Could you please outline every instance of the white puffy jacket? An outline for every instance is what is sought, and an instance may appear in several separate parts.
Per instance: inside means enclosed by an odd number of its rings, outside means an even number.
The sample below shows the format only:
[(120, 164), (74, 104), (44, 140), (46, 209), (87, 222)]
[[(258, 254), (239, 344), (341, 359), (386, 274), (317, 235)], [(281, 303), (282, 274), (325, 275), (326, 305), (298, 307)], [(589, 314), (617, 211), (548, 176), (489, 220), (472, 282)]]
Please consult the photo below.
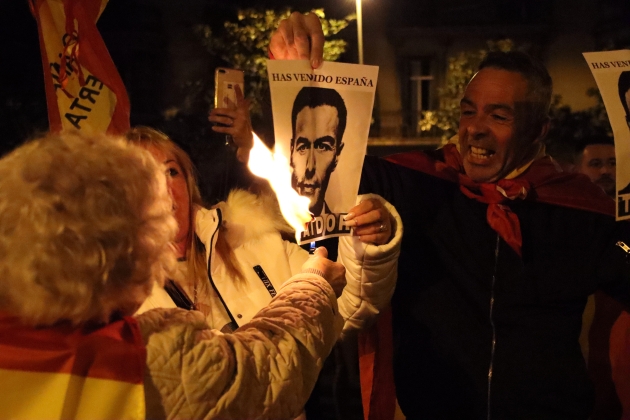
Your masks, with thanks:
[[(287, 279), (301, 271), (301, 267), (310, 255), (298, 245), (282, 239), (280, 232), (292, 232), (269, 200), (242, 190), (236, 190), (231, 192), (226, 202), (219, 203), (214, 209), (199, 209), (197, 213), (195, 232), (205, 245), (211, 283), (226, 307), (232, 319), (240, 326), (250, 321), (257, 312), (268, 304), (277, 291)], [(378, 195), (358, 196), (357, 203), (366, 198), (376, 198), (382, 201), (392, 215), (394, 235), (388, 244), (380, 246), (363, 244), (357, 237), (345, 236), (340, 238), (338, 259), (346, 268), (347, 285), (339, 301), (340, 311), (346, 322), (344, 331), (363, 328), (387, 305), (394, 291), (397, 275), (397, 264), (403, 228), (401, 219), (394, 207)], [(229, 274), (227, 266), (215, 248), (219, 234), (223, 234), (230, 248), (232, 262), (237, 264), (246, 281), (237, 281)], [(173, 302), (163, 290), (154, 290), (153, 294), (140, 309), (139, 313), (158, 307), (174, 307)]]

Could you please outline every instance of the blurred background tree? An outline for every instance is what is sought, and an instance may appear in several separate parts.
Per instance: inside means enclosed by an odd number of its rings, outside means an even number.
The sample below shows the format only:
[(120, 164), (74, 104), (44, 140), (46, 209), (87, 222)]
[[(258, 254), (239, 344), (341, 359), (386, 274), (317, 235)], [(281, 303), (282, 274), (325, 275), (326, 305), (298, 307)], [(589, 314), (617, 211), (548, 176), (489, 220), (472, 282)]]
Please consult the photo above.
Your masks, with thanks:
[[(268, 90), (268, 83), (266, 61), (268, 57), (268, 45), (272, 34), (280, 20), (289, 17), (292, 12), (289, 8), (280, 11), (272, 10), (259, 10), (251, 9), (238, 10), (237, 21), (233, 22), (228, 21), (224, 23), (222, 32), (214, 33), (209, 25), (197, 25), (195, 30), (209, 53), (218, 56), (232, 67), (245, 71), (246, 96), (252, 101), (251, 113), (254, 118), (262, 116), (261, 98), (265, 97)], [(347, 41), (336, 36), (344, 29), (357, 17), (353, 13), (341, 19), (326, 19), (324, 9), (315, 9), (310, 12), (316, 14), (321, 20), (325, 37), (324, 54), (324, 61), (335, 61), (346, 51)], [(214, 88), (213, 86), (205, 92), (205, 100), (212, 104)]]

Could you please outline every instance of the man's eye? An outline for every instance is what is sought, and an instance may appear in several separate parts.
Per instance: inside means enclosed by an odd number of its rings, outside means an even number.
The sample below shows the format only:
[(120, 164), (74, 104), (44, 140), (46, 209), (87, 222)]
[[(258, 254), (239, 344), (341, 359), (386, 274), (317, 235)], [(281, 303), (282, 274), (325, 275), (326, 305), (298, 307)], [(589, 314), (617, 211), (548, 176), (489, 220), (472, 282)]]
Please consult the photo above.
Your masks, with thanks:
[(599, 160), (594, 160), (589, 162), (589, 166), (594, 168), (598, 168), (598, 169), (602, 167), (603, 165), (603, 163)]
[(492, 114), (492, 116), (495, 120), (500, 121), (507, 121), (508, 118), (506, 116), (498, 114)]
[(460, 112), (461, 116), (471, 116), (475, 113), (473, 112), (475, 111), (466, 109), (467, 110), (462, 109)]
[(321, 151), (332, 151), (333, 149), (331, 145), (327, 143), (321, 143), (317, 145), (316, 144), (316, 149), (320, 150)]

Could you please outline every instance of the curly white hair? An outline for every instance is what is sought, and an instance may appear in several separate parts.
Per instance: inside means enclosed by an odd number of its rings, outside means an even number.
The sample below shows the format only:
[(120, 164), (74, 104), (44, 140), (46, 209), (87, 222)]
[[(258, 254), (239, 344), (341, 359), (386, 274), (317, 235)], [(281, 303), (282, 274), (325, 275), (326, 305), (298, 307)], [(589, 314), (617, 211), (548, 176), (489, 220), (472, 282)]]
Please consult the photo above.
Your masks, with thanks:
[(148, 152), (119, 138), (73, 132), (60, 134), (49, 134), (24, 144), (0, 160), (0, 299), (0, 308), (31, 325), (50, 325), (60, 321), (68, 321), (75, 325), (87, 322), (108, 322), (114, 314), (131, 315), (149, 294), (154, 281), (162, 282), (166, 271), (175, 264), (171, 243), (176, 231), (176, 223), (172, 215), (172, 204), (167, 191), (164, 169)]

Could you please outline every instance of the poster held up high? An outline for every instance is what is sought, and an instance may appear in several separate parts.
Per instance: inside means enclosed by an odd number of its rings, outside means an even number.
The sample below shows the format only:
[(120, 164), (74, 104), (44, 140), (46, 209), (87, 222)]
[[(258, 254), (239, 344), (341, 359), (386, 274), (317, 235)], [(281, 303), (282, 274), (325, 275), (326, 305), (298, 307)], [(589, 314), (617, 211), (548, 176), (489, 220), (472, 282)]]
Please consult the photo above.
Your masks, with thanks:
[(614, 137), (616, 160), (616, 197), (617, 201), (616, 220), (623, 220), (630, 219), (630, 87), (630, 50), (619, 50), (615, 51), (593, 52), (583, 53), (600, 91), (613, 132)]
[(317, 69), (312, 69), (309, 60), (269, 60), (268, 66), (275, 135), (275, 149), (289, 160), (291, 167), (292, 186), (301, 195), (310, 198), (310, 209), (314, 217), (300, 237), (299, 243), (303, 244), (331, 237), (351, 234), (351, 228), (345, 225), (344, 217), (355, 204), (372, 116), (372, 112), (379, 67), (343, 63), (325, 62)]

